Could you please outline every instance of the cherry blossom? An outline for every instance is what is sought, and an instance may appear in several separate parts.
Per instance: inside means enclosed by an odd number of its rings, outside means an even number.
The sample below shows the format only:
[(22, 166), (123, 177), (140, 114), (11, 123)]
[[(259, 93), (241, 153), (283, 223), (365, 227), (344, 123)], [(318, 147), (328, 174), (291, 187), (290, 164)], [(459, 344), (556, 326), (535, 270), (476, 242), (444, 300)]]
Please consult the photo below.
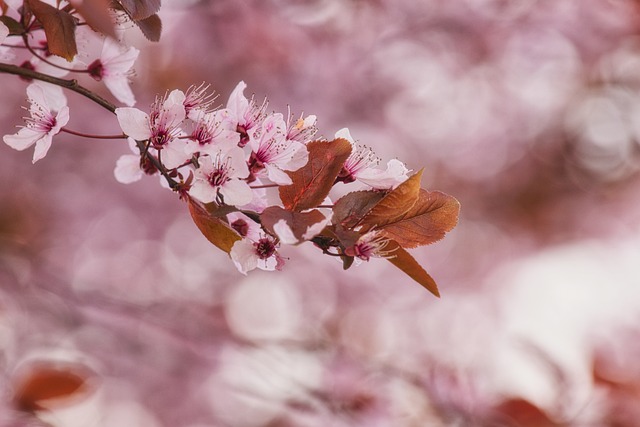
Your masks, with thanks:
[(172, 144), (182, 133), (180, 126), (185, 119), (186, 113), (183, 103), (186, 95), (177, 88), (164, 97), (158, 98), (152, 106), (150, 115), (136, 108), (130, 107), (117, 108), (115, 112), (121, 128), (126, 135), (138, 141), (149, 141), (151, 147), (161, 152), (163, 164), (170, 169), (176, 168), (186, 162), (190, 157), (184, 150), (184, 144)]
[(291, 184), (291, 179), (284, 171), (294, 171), (300, 168), (306, 164), (308, 160), (308, 152), (305, 145), (299, 142), (286, 140), (286, 126), (282, 114), (277, 113), (267, 117), (262, 124), (260, 132), (256, 132), (257, 137), (251, 139), (251, 144), (252, 152), (250, 160), (250, 170), (253, 175), (264, 175), (265, 171), (269, 180), (279, 185), (286, 185)]
[(393, 188), (406, 180), (410, 171), (406, 167), (401, 161), (394, 159), (388, 161), (386, 171), (376, 167), (380, 161), (370, 148), (356, 144), (347, 128), (343, 128), (336, 133), (334, 137), (347, 139), (352, 144), (352, 153), (346, 161), (340, 174), (337, 180), (347, 183), (353, 182), (357, 180), (375, 189), (388, 189)]
[(317, 132), (316, 121), (316, 115), (310, 115), (303, 118), (302, 116), (294, 122), (292, 122), (292, 116), (289, 114), (287, 122), (287, 129), (286, 140), (295, 141), (303, 143), (309, 142)]
[(61, 88), (56, 86), (33, 83), (27, 87), (27, 94), (30, 105), (29, 109), (30, 117), (26, 119), (26, 126), (22, 127), (16, 134), (3, 136), (3, 141), (12, 148), (22, 151), (35, 144), (35, 149), (33, 157), (33, 163), (45, 157), (52, 143), (53, 136), (59, 133), (62, 127), (66, 125), (69, 119), (69, 111), (66, 98)]
[(210, 112), (211, 103), (218, 97), (213, 92), (209, 92), (210, 84), (203, 83), (198, 86), (193, 85), (189, 87), (185, 95), (185, 99), (183, 103), (187, 117), (192, 120), (198, 121), (202, 115)]
[(245, 238), (235, 242), (230, 252), (231, 258), (238, 270), (244, 274), (257, 268), (266, 271), (281, 270), (284, 264), (285, 260), (277, 251), (279, 243), (276, 239), (268, 235), (264, 235), (255, 241), (249, 238)]
[[(135, 97), (129, 85), (129, 77), (132, 72), (132, 68), (139, 55), (139, 50), (134, 47), (124, 47), (111, 38), (102, 36), (90, 30), (87, 33), (88, 42), (86, 48), (87, 54), (83, 55), (89, 73), (91, 77), (98, 81), (102, 81), (117, 100), (130, 107), (136, 104)], [(97, 55), (93, 52), (97, 51)]]
[(259, 129), (266, 116), (265, 112), (267, 105), (266, 98), (260, 106), (255, 101), (253, 97), (249, 100), (243, 94), (247, 86), (245, 82), (241, 81), (232, 92), (227, 103), (227, 113), (230, 120), (235, 123), (235, 127), (241, 138), (239, 144), (242, 147), (246, 146), (255, 130)]
[(385, 249), (389, 243), (389, 239), (385, 237), (378, 231), (374, 230), (360, 236), (355, 245), (345, 250), (345, 254), (349, 256), (353, 256), (360, 260), (367, 261), (372, 257), (379, 257), (388, 258), (393, 256), (393, 252)]
[(246, 178), (249, 173), (244, 157), (244, 151), (238, 147), (233, 147), (227, 151), (219, 150), (213, 155), (199, 157), (200, 168), (196, 169), (194, 183), (189, 191), (190, 195), (205, 203), (209, 203), (214, 201), (221, 195), (225, 204), (239, 206), (251, 202), (253, 195), (251, 188), (242, 178)]
[(230, 148), (238, 144), (240, 137), (234, 128), (232, 123), (226, 118), (226, 110), (218, 110), (213, 112), (204, 114), (200, 114), (189, 137), (185, 142), (185, 150), (189, 155), (200, 154), (213, 154), (222, 147)]

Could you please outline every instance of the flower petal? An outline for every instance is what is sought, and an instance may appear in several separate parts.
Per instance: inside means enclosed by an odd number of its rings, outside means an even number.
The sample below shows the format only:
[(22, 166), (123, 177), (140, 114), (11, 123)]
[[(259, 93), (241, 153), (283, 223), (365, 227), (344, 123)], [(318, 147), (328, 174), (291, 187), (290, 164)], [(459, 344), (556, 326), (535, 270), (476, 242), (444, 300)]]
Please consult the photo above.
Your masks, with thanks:
[(151, 133), (148, 115), (139, 109), (130, 107), (125, 107), (121, 108), (117, 108), (115, 111), (119, 124), (124, 133), (135, 140), (145, 140), (151, 138)]
[(253, 243), (247, 239), (241, 239), (243, 240), (236, 241), (232, 247), (230, 252), (230, 256), (236, 267), (241, 273), (246, 275), (247, 272), (256, 268), (258, 263), (258, 258)]
[(114, 171), (114, 175), (117, 181), (123, 184), (129, 184), (140, 180), (144, 174), (140, 167), (140, 160), (139, 156), (128, 154), (121, 156), (117, 161)]
[(24, 127), (19, 130), (17, 134), (11, 135), (7, 135), (3, 137), (3, 141), (9, 146), (14, 149), (20, 151), (24, 150), (28, 148), (45, 135), (43, 132), (36, 131), (30, 128)]

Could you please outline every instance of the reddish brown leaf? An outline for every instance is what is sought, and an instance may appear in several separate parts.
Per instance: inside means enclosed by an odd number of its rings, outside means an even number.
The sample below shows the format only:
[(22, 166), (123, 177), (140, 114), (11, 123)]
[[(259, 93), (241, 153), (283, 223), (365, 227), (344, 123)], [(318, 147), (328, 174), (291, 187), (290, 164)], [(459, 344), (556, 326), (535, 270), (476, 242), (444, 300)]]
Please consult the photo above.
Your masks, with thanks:
[(9, 30), (9, 34), (15, 35), (24, 34), (25, 30), (21, 23), (10, 17), (5, 15), (0, 16), (0, 20)]
[(320, 211), (316, 210), (305, 212), (295, 212), (289, 211), (277, 206), (271, 206), (264, 210), (260, 216), (261, 222), (265, 229), (275, 236), (278, 234), (274, 231), (274, 226), (278, 221), (283, 220), (289, 225), (298, 241), (304, 240), (303, 235), (307, 232), (308, 228), (325, 220), (325, 216)]
[(333, 211), (333, 217), (332, 221), (336, 224), (340, 224), (346, 228), (353, 228), (385, 195), (385, 193), (376, 191), (358, 191), (349, 193), (341, 198), (334, 204)]
[(396, 242), (391, 239), (385, 249), (385, 251), (390, 251), (390, 256), (387, 260), (390, 262), (409, 276), (437, 297), (440, 297), (440, 295), (435, 281), (413, 257)]
[(421, 189), (418, 200), (408, 212), (381, 228), (386, 236), (396, 241), (404, 248), (412, 248), (433, 243), (443, 238), (445, 233), (453, 229), (457, 224), (460, 205), (456, 199), (444, 193), (436, 191), (431, 192)]
[(139, 27), (143, 34), (149, 41), (156, 42), (160, 40), (162, 29), (162, 24), (159, 15), (155, 14), (141, 20), (135, 20), (134, 23)]
[(236, 241), (241, 240), (241, 236), (236, 233), (228, 224), (211, 214), (198, 202), (189, 198), (188, 203), (190, 213), (195, 224), (205, 237), (215, 246), (228, 253), (230, 252), (233, 245)]
[(69, 0), (69, 2), (83, 18), (91, 28), (92, 28), (96, 31), (114, 38), (116, 37), (114, 25), (110, 12), (111, 0)]
[(47, 39), (48, 48), (51, 53), (62, 57), (71, 61), (77, 53), (77, 49), (75, 35), (76, 22), (72, 15), (39, 0), (26, 0), (25, 2), (31, 11), (42, 25)]
[(292, 180), (292, 184), (287, 186), (280, 186), (279, 191), (281, 199), (286, 209), (293, 211), (301, 211), (318, 206), (325, 199), (333, 185), (338, 174), (351, 152), (351, 144), (345, 139), (339, 138), (332, 141), (313, 141), (308, 144), (309, 160), (305, 166), (296, 171), (288, 173)]
[(160, 10), (161, 4), (161, 0), (117, 0), (120, 4), (124, 10), (133, 20), (138, 21), (146, 19), (155, 14)]
[(420, 183), (423, 170), (420, 170), (405, 181), (393, 190), (388, 193), (367, 213), (357, 225), (362, 225), (362, 231), (366, 232), (375, 227), (379, 228), (397, 221), (402, 218), (413, 206), (417, 202), (420, 192)]
[[(30, 412), (49, 408), (70, 403), (87, 392), (86, 382), (89, 376), (89, 372), (86, 368), (76, 365), (39, 364), (31, 367), (22, 377), (15, 390), (14, 401), (18, 409)], [(50, 401), (55, 398), (55, 402)]]

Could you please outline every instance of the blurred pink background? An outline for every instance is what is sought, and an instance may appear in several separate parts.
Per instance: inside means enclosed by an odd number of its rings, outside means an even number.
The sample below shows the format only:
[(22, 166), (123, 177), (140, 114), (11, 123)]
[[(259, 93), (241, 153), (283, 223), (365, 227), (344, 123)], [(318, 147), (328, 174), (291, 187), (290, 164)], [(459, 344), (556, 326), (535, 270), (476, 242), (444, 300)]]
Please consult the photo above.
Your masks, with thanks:
[[(258, 99), (268, 96), (270, 110), (318, 115), (320, 134), (328, 139), (343, 126), (386, 161), (396, 156), (414, 170), (426, 167), (422, 186), (455, 195), (462, 204), (460, 223), (443, 241), (411, 252), (439, 283), (442, 299), (436, 299), (386, 261), (376, 259), (348, 271), (307, 244), (284, 252), (290, 258), (284, 272), (239, 274), (226, 255), (205, 241), (191, 221), (186, 206), (151, 177), (125, 187), (113, 179), (115, 160), (129, 150), (122, 141), (95, 141), (59, 134), (46, 158), (32, 166), (31, 154), (0, 146), (0, 340), (1, 393), (0, 426), (112, 427), (209, 426), (635, 426), (640, 425), (640, 212), (640, 3), (629, 0), (309, 0), (165, 0), (161, 14), (165, 28), (160, 44), (150, 44), (132, 27), (128, 40), (142, 50), (132, 85), (140, 108), (147, 109), (156, 94), (204, 81), (213, 84), (222, 106), (238, 81), (245, 80)], [(22, 373), (35, 361), (76, 365), (90, 370), (85, 398), (38, 413), (36, 420), (10, 403)], [(14, 133), (24, 114), (26, 84), (14, 76), (1, 75), (0, 134)], [(70, 92), (71, 129), (99, 133), (119, 132), (115, 117)], [(94, 81), (81, 81), (109, 97)]]

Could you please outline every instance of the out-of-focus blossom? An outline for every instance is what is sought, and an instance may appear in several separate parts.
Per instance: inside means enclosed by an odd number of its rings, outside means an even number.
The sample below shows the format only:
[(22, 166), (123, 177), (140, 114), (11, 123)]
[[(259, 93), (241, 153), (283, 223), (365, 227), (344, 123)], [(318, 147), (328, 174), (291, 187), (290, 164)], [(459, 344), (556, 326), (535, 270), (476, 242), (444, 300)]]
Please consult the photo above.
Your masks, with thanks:
[(26, 125), (14, 135), (6, 135), (2, 138), (6, 144), (15, 149), (22, 151), (35, 144), (35, 149), (33, 157), (33, 163), (45, 157), (52, 143), (52, 139), (67, 123), (69, 119), (69, 111), (66, 98), (61, 88), (57, 86), (43, 85), (34, 83), (27, 87), (28, 100), (30, 104), (29, 111), (30, 117), (26, 118)]
[(7, 26), (1, 22), (0, 23), (0, 44), (3, 43), (6, 38), (9, 34), (10, 31), (9, 30)]
[(343, 138), (348, 140), (352, 146), (352, 152), (346, 161), (338, 178), (342, 182), (349, 183), (357, 180), (373, 188), (380, 189), (387, 189), (395, 187), (407, 179), (409, 171), (403, 163), (397, 159), (393, 159), (388, 162), (386, 170), (377, 168), (380, 160), (373, 152), (370, 148), (357, 145), (351, 135), (348, 129), (345, 128), (338, 131), (335, 135), (336, 138)]

